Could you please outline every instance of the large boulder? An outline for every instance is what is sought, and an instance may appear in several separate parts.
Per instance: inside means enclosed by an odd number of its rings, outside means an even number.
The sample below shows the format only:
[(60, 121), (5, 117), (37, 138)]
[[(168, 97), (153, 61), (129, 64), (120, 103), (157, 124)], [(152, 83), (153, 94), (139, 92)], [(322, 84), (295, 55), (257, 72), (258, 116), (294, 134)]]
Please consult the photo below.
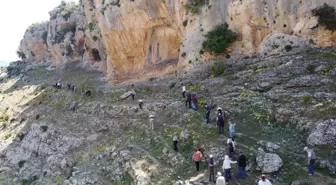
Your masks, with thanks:
[(331, 118), (331, 119), (324, 120), (316, 122), (313, 126), (312, 125), (311, 131), (307, 139), (307, 143), (311, 145), (320, 145), (331, 144), (335, 146), (336, 146), (336, 119)]
[(261, 169), (262, 173), (270, 173), (278, 171), (282, 166), (283, 164), (282, 160), (277, 154), (271, 153), (265, 153), (264, 149), (258, 148), (257, 157), (256, 159), (258, 167), (259, 168)]

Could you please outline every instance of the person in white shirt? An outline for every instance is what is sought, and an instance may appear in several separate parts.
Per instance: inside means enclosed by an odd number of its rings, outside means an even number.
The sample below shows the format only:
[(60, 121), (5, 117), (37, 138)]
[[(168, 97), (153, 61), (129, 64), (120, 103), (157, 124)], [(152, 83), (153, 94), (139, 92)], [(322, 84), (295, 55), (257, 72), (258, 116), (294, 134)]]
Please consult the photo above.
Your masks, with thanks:
[(182, 95), (184, 99), (185, 97), (186, 88), (184, 84), (182, 82)]
[(225, 179), (219, 171), (217, 174), (216, 185), (225, 185), (226, 184)]
[(231, 161), (231, 160), (228, 155), (225, 155), (225, 156), (222, 168), (225, 173), (225, 179), (227, 184), (232, 177), (231, 176), (231, 164), (234, 164), (238, 162), (236, 161)]
[(267, 180), (265, 175), (264, 174), (263, 176), (262, 174), (261, 179), (258, 183), (258, 185), (272, 185), (270, 181), (268, 179)]

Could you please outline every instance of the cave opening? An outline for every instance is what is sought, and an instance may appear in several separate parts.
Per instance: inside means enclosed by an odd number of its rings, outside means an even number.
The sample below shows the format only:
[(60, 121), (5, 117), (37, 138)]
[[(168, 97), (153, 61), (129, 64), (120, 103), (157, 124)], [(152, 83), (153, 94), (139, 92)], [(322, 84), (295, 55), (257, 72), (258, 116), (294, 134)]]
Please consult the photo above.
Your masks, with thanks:
[(95, 48), (94, 47), (91, 51), (91, 53), (93, 57), (94, 60), (97, 61), (101, 61), (101, 56), (100, 58), (99, 51)]

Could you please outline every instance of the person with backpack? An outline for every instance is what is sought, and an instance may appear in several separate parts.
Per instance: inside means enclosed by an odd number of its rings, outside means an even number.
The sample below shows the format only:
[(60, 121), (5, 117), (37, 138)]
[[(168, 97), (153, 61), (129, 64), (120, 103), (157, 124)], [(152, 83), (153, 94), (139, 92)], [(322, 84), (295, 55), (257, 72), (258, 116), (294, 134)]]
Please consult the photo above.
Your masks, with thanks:
[(215, 166), (216, 166), (214, 161), (213, 154), (212, 156), (210, 153), (208, 162), (209, 170), (209, 182), (211, 182), (215, 183), (215, 173), (214, 175), (215, 171)]
[(267, 180), (265, 175), (264, 174), (263, 176), (262, 174), (261, 179), (258, 183), (258, 185), (272, 185), (272, 184), (268, 179)]
[(216, 185), (225, 185), (226, 184), (225, 179), (220, 172), (217, 172), (217, 176)]
[(178, 175), (177, 179), (178, 179), (175, 184), (176, 185), (183, 185), (184, 184), (182, 180), (181, 182), (181, 179)]
[(314, 174), (314, 165), (316, 160), (316, 156), (315, 152), (311, 149), (307, 147), (306, 148), (305, 146), (303, 151), (307, 152), (307, 160), (308, 158), (307, 164), (308, 162), (309, 175), (313, 176)]
[(210, 108), (206, 102), (204, 109), (205, 107), (205, 111), (207, 112), (205, 112), (206, 122), (208, 125), (210, 122)]
[(184, 84), (182, 82), (182, 97), (185, 98), (185, 96), (186, 88)]
[(195, 149), (195, 150), (192, 157), (192, 161), (195, 163), (196, 167), (196, 171), (199, 172), (199, 168), (200, 162), (202, 159), (202, 153), (198, 150), (200, 149)]
[(247, 159), (245, 155), (244, 156), (243, 152), (241, 152), (239, 153), (238, 164), (238, 170), (236, 178), (239, 179), (241, 176), (243, 180), (244, 179), (246, 178), (246, 173)]
[(235, 133), (235, 128), (236, 124), (231, 122), (229, 122), (229, 137), (233, 138)]
[(224, 133), (224, 119), (222, 114), (220, 113), (218, 113), (217, 118), (217, 126), (219, 130), (219, 133), (222, 134)]
[(177, 153), (178, 151), (178, 136), (176, 133), (173, 137), (173, 141), (174, 149)]
[(187, 107), (189, 103), (189, 108), (193, 108), (191, 106), (191, 94), (192, 93), (188, 92), (186, 100), (186, 107)]
[(233, 138), (229, 137), (227, 141), (228, 149), (228, 154), (230, 158), (231, 159), (232, 159), (235, 149), (235, 142)]
[(222, 168), (225, 173), (225, 177), (226, 183), (230, 182), (228, 181), (232, 179), (231, 174), (231, 164), (234, 164), (238, 162), (236, 161), (231, 161), (231, 160), (228, 155), (225, 155), (225, 156)]

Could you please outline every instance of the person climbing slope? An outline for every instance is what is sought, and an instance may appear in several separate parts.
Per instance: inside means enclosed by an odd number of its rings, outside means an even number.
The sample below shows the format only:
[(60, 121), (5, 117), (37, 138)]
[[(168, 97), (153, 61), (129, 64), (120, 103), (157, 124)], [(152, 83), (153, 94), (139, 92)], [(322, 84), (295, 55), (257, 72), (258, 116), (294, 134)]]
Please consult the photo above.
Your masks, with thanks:
[(229, 122), (229, 137), (233, 138), (235, 133), (235, 128), (236, 124), (231, 122)]
[(193, 94), (191, 98), (191, 101), (192, 109), (197, 110), (197, 99), (195, 94)]
[(173, 137), (173, 143), (174, 149), (177, 153), (178, 151), (178, 136), (176, 133)]
[(143, 100), (139, 100), (139, 107), (142, 111), (143, 101)]
[(267, 180), (265, 175), (264, 174), (263, 176), (262, 174), (261, 179), (258, 183), (258, 185), (272, 185), (270, 181), (268, 179)]
[(225, 179), (220, 172), (217, 172), (217, 176), (216, 185), (225, 185), (226, 184)]
[(131, 94), (133, 100), (135, 100), (135, 99), (136, 91), (135, 93), (134, 89), (132, 89)]
[(182, 97), (185, 98), (185, 96), (186, 88), (184, 84), (182, 82)]
[(224, 119), (222, 114), (220, 113), (218, 113), (217, 118), (217, 126), (220, 134), (223, 134), (224, 132)]
[(189, 103), (189, 108), (193, 108), (191, 106), (191, 94), (192, 93), (188, 92), (186, 100), (186, 107), (187, 107)]
[(205, 113), (206, 121), (207, 124), (210, 123), (210, 108), (206, 102), (204, 109), (205, 109)]
[(239, 153), (238, 164), (238, 170), (236, 178), (239, 179), (241, 176), (243, 180), (244, 179), (246, 178), (246, 173), (247, 159), (245, 155), (244, 156), (243, 152), (241, 152)]
[(226, 183), (230, 182), (228, 181), (232, 179), (231, 174), (231, 164), (237, 163), (237, 161), (231, 161), (231, 160), (228, 155), (225, 155), (225, 156), (222, 168), (225, 173), (225, 177)]
[(208, 162), (209, 172), (209, 182), (211, 182), (215, 183), (215, 173), (214, 175), (215, 171), (215, 166), (216, 166), (214, 161), (213, 154), (212, 156), (210, 153)]
[(69, 80), (67, 84), (69, 90), (70, 88), (71, 90), (71, 82)]
[(200, 149), (195, 149), (195, 150), (192, 157), (192, 161), (195, 163), (196, 167), (196, 171), (199, 172), (199, 168), (200, 162), (202, 159), (202, 153), (198, 150)]
[(231, 159), (232, 159), (235, 149), (235, 144), (236, 146), (234, 139), (230, 137), (229, 137), (227, 141), (228, 149), (228, 154), (230, 158)]
[(316, 156), (315, 152), (311, 149), (307, 148), (309, 147), (304, 147), (304, 151), (308, 152), (307, 153), (307, 157), (308, 161), (307, 160), (309, 171), (309, 175), (313, 176), (314, 174), (314, 165), (316, 160)]

